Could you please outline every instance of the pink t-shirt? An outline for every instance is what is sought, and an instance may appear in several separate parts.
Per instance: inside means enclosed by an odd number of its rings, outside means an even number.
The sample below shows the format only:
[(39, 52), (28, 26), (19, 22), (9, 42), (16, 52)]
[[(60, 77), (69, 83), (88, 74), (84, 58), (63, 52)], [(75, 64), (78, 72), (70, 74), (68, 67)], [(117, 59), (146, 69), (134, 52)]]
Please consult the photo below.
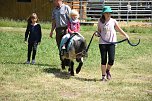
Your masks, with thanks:
[(80, 31), (80, 24), (79, 20), (74, 21), (70, 20), (68, 23), (68, 31), (71, 35), (73, 30), (75, 33), (76, 31), (76, 33)]
[[(100, 22), (100, 20), (98, 21), (98, 27), (101, 29), (100, 37), (101, 36), (99, 40), (99, 44), (109, 44), (109, 43), (107, 43), (107, 42), (116, 42), (117, 41), (116, 30), (115, 30), (115, 24), (119, 23), (115, 19), (112, 18), (110, 18), (110, 20), (107, 22), (103, 24), (102, 22)], [(105, 41), (107, 41), (106, 43)], [(102, 40), (103, 37), (103, 40)], [(105, 40), (105, 41), (102, 41)]]

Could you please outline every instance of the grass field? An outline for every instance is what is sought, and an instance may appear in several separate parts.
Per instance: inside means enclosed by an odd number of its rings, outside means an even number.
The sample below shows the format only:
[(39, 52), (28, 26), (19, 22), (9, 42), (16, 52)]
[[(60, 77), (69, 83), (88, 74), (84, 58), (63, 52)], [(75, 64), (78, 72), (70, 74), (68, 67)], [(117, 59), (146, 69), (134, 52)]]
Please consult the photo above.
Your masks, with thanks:
[[(111, 70), (112, 76), (112, 80), (105, 82), (100, 81), (101, 76), (100, 61), (100, 55), (98, 45), (98, 39), (96, 36), (93, 40), (88, 53), (89, 54), (87, 59), (85, 59), (81, 72), (73, 77), (69, 76), (66, 71), (61, 71), (60, 62), (57, 47), (55, 41), (55, 34), (52, 39), (49, 37), (50, 27), (50, 23), (41, 23), (43, 35), (42, 41), (38, 48), (35, 65), (27, 65), (23, 63), (26, 61), (27, 51), (27, 46), (24, 42), (24, 34), (26, 25), (26, 21), (17, 21), (1, 19), (0, 22), (0, 101), (151, 101), (152, 97), (152, 26), (144, 27), (140, 26), (128, 26), (122, 28), (129, 34), (131, 42), (136, 42), (136, 40), (140, 35), (141, 41), (139, 46), (135, 47), (131, 47), (125, 42), (117, 45), (116, 50), (116, 54), (115, 63)], [(81, 33), (86, 39), (88, 44), (93, 33), (96, 29), (96, 26), (81, 26)], [(122, 38), (118, 33), (118, 39)], [(76, 62), (75, 68), (77, 64)]]

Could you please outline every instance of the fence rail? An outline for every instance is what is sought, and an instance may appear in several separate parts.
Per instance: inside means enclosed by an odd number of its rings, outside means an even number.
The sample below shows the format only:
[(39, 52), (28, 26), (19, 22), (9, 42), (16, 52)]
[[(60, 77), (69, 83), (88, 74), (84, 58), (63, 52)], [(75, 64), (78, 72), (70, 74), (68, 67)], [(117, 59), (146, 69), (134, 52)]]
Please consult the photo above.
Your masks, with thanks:
[[(111, 6), (112, 10), (113, 10), (112, 17), (118, 20), (124, 21), (128, 20), (132, 21), (133, 20), (146, 20), (144, 21), (150, 20), (151, 22), (152, 18), (152, 0), (146, 0), (142, 1), (136, 0), (138, 1), (132, 0), (133, 1), (129, 0), (101, 0), (105, 2), (99, 2), (92, 0), (88, 1), (71, 1), (65, 2), (73, 9), (77, 9), (79, 11), (80, 15), (80, 19), (81, 23), (90, 23), (92, 20), (93, 22), (98, 20), (102, 13), (102, 8), (104, 5)], [(127, 5), (131, 5), (131, 6), (130, 10), (129, 10)]]

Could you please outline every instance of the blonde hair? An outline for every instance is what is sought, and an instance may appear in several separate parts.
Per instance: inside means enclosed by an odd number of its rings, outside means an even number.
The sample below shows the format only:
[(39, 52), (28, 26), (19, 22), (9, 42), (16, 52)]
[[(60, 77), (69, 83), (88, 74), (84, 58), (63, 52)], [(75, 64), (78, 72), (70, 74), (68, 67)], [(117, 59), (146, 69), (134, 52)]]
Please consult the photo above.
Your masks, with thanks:
[(72, 15), (74, 15), (78, 18), (79, 18), (79, 14), (77, 10), (73, 9), (72, 9), (69, 15), (71, 19)]

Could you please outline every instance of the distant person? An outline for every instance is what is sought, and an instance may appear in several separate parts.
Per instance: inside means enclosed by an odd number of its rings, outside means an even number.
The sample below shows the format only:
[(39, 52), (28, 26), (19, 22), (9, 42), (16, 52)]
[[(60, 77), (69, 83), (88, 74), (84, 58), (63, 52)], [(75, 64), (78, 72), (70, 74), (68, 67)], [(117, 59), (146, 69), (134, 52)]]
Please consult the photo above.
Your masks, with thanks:
[(129, 14), (131, 10), (131, 5), (129, 1), (127, 5), (128, 11)]
[(80, 28), (80, 22), (78, 18), (79, 18), (79, 14), (76, 10), (72, 9), (74, 10), (71, 10), (70, 15), (69, 13), (70, 19), (68, 22), (68, 27), (67, 25), (68, 29), (68, 33), (63, 36), (60, 44), (60, 50), (65, 50), (66, 49), (65, 45), (67, 41), (70, 37), (71, 35), (75, 34), (79, 34)]
[(38, 23), (36, 22), (38, 22), (38, 18), (36, 13), (31, 13), (33, 14), (29, 16), (31, 17), (29, 17), (27, 22), (28, 22), (25, 34), (25, 42), (28, 42), (28, 51), (26, 64), (30, 64), (31, 53), (32, 53), (32, 61), (31, 63), (34, 64), (35, 64), (35, 58), (38, 44), (40, 44), (42, 35), (41, 28), (40, 24)]
[(69, 19), (69, 14), (71, 10), (71, 9), (67, 4), (66, 6), (63, 2), (63, 0), (54, 0), (55, 8), (53, 9), (52, 16), (52, 26), (50, 34), (50, 37), (52, 37), (54, 29), (56, 32), (56, 42), (59, 50), (60, 43), (62, 38), (66, 33), (67, 35), (68, 30), (67, 32), (67, 27)]
[[(129, 36), (119, 27), (118, 23), (115, 19), (111, 18), (111, 15), (112, 11), (110, 6), (104, 6), (102, 11), (102, 15), (99, 20), (98, 23), (98, 33), (94, 34), (99, 37), (100, 37), (99, 42), (99, 46), (101, 57), (101, 65), (102, 75), (101, 79), (102, 81), (106, 81), (106, 78), (105, 77), (110, 80), (111, 78), (110, 70), (114, 63), (115, 51), (115, 44), (106, 43), (109, 42), (115, 42), (117, 41), (116, 30), (122, 34), (124, 36), (129, 39)], [(107, 54), (108, 56), (108, 63), (107, 60)]]

